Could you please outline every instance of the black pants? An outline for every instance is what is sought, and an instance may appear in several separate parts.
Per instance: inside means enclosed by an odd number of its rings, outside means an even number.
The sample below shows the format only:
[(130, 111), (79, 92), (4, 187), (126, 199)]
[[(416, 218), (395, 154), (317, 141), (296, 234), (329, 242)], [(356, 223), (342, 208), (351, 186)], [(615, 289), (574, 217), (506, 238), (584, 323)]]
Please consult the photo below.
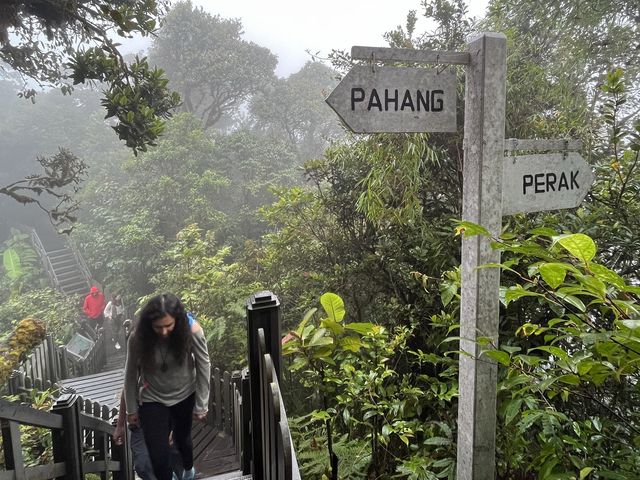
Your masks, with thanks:
[(172, 480), (172, 470), (169, 439), (169, 434), (173, 429), (173, 443), (181, 455), (184, 469), (189, 471), (193, 466), (193, 450), (191, 434), (193, 409), (195, 405), (195, 393), (184, 400), (170, 407), (155, 402), (142, 404), (139, 409), (139, 414), (143, 432), (155, 474), (158, 480)]

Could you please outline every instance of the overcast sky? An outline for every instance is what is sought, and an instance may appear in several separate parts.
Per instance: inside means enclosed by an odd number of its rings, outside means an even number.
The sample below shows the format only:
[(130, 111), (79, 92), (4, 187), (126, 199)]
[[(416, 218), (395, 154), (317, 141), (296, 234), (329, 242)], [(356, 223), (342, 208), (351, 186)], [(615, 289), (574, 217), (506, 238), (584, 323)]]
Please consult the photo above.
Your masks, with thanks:
[[(286, 76), (299, 70), (310, 57), (305, 51), (318, 52), (324, 56), (333, 49), (349, 50), (354, 45), (377, 46), (387, 46), (382, 36), (386, 32), (406, 23), (406, 16), (409, 10), (417, 10), (420, 19), (422, 9), (420, 0), (327, 0), (317, 1), (295, 0), (193, 0), (194, 4), (200, 5), (211, 14), (217, 14), (225, 18), (241, 18), (245, 33), (244, 38), (268, 48), (278, 56), (279, 64), (276, 73), (280, 76)], [(482, 16), (489, 0), (469, 0), (472, 4), (469, 10), (472, 16)], [(424, 23), (418, 23), (417, 32), (421, 33), (428, 26)]]

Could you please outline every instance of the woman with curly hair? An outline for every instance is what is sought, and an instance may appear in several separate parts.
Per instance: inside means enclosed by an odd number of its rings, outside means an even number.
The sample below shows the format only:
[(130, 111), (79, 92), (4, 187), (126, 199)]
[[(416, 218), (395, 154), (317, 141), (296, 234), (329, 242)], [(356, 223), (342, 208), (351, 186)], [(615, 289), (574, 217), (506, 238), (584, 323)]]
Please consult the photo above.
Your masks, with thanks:
[(192, 480), (195, 476), (191, 435), (192, 419), (204, 420), (208, 407), (210, 372), (210, 363), (205, 336), (201, 327), (187, 312), (179, 298), (172, 294), (164, 294), (151, 298), (142, 309), (138, 323), (128, 342), (124, 391), (128, 424), (134, 428), (138, 426), (142, 429), (157, 480), (172, 480), (169, 436), (173, 431), (173, 440), (182, 457), (185, 480)]

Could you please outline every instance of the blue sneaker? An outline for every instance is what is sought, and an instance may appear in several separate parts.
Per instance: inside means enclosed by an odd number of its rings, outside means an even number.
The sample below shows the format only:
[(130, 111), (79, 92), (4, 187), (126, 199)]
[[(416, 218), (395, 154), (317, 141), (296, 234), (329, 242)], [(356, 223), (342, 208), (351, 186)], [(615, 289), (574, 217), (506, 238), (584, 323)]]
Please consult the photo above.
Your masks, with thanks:
[(183, 474), (183, 480), (195, 480), (195, 468), (193, 467), (189, 470), (185, 470)]

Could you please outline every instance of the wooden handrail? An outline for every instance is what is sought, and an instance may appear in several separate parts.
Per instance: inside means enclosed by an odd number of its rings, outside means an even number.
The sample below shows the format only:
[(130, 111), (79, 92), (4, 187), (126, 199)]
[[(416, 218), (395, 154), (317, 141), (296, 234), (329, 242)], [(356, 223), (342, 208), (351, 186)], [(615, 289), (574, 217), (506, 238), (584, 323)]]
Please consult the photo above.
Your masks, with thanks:
[(262, 431), (263, 437), (262, 441), (263, 453), (265, 459), (263, 476), (264, 480), (299, 480), (300, 476), (290, 431), (286, 412), (282, 397), (278, 379), (271, 356), (267, 351), (264, 329), (258, 329), (258, 342), (260, 355), (261, 379), (260, 401), (262, 412), (263, 426)]
[(59, 289), (59, 282), (52, 265), (49, 257), (35, 229), (31, 229), (31, 239), (35, 249), (44, 265), (48, 276), (52, 283), (55, 289)]
[[(82, 411), (82, 401), (80, 397), (69, 394), (60, 396), (49, 413), (0, 399), (0, 417), (2, 440), (5, 456), (5, 470), (0, 472), (0, 480), (19, 478), (37, 478), (43, 480), (62, 478), (84, 478), (85, 473), (99, 473), (104, 479), (111, 473), (114, 480), (129, 480), (133, 478), (129, 457), (126, 453), (129, 447), (126, 438), (124, 444), (120, 446), (113, 444), (111, 437), (114, 428), (107, 420), (115, 413), (97, 405), (93, 410), (100, 413), (98, 418), (87, 411)], [(25, 466), (23, 460), (23, 448), (19, 425), (29, 425), (50, 430), (53, 449), (53, 462), (46, 465), (32, 466)], [(90, 449), (83, 452), (84, 447)]]
[(106, 337), (103, 331), (99, 330), (91, 351), (84, 360), (79, 360), (68, 354), (64, 346), (56, 346), (51, 335), (47, 335), (44, 341), (33, 349), (28, 358), (21, 363), (13, 372), (7, 384), (8, 393), (14, 395), (23, 394), (32, 388), (36, 388), (40, 391), (55, 387), (59, 380), (98, 373), (106, 363)]
[(251, 442), (243, 442), (244, 455), (251, 458), (241, 458), (241, 463), (244, 474), (253, 473), (254, 477), (266, 480), (300, 480), (300, 474), (279, 384), (279, 379), (281, 364), (281, 345), (279, 300), (271, 292), (263, 291), (252, 295), (247, 304), (248, 345), (249, 351), (249, 380), (243, 383), (251, 393), (243, 391), (243, 402), (250, 399), (250, 409), (243, 405), (241, 412), (245, 426), (250, 422), (251, 428), (243, 427), (241, 434), (251, 433)]

